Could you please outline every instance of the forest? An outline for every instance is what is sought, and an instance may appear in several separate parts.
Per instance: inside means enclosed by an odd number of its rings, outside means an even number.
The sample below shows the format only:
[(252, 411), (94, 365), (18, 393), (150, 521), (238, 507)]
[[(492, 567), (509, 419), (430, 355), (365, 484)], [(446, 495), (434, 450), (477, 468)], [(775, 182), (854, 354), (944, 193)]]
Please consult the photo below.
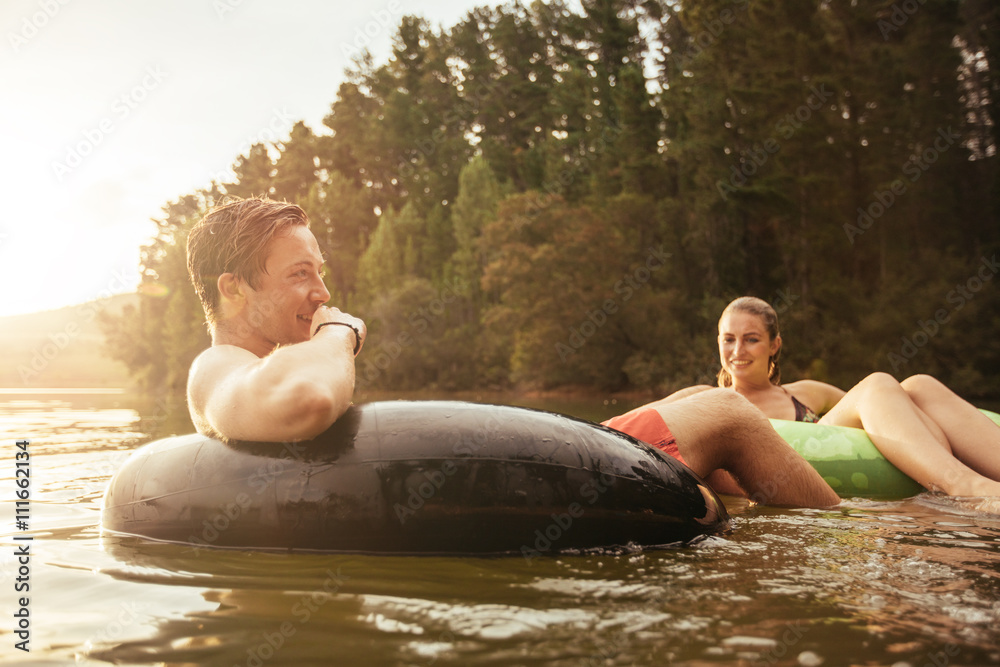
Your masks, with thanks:
[(261, 195), (302, 205), (327, 259), (331, 304), (366, 320), (370, 337), (357, 362), (357, 386), (372, 389), (451, 391), (473, 389), (636, 391), (662, 394), (691, 384), (716, 382), (718, 316), (730, 299), (749, 293), (771, 301), (782, 320), (784, 380), (810, 377), (848, 386), (873, 371), (934, 374), (967, 397), (1000, 397), (1000, 173), (997, 152), (1000, 111), (1000, 7), (992, 0), (584, 0), (576, 5), (556, 0), (475, 9), (451, 27), (433, 26), (416, 15), (401, 19), (385, 63), (359, 50), (319, 129), (296, 122), (285, 142), (257, 145), (234, 159), (234, 177), (165, 204), (155, 239), (142, 249), (140, 303), (102, 321), (108, 349), (148, 391), (182, 392), (191, 360), (209, 344), (202, 310), (186, 274), (186, 233), (210, 208), (231, 198)]

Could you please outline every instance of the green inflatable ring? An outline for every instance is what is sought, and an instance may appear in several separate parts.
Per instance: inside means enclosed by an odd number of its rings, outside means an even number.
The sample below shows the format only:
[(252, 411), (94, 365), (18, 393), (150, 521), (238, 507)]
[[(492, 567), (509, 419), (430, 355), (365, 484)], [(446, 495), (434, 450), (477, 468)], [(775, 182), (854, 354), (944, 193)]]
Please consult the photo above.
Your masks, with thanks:
[[(816, 469), (828, 484), (843, 498), (862, 497), (877, 499), (894, 499), (910, 497), (924, 491), (922, 487), (884, 458), (862, 429), (773, 419), (771, 423), (779, 434)], [(1000, 414), (982, 410), (991, 419), (1000, 426)]]

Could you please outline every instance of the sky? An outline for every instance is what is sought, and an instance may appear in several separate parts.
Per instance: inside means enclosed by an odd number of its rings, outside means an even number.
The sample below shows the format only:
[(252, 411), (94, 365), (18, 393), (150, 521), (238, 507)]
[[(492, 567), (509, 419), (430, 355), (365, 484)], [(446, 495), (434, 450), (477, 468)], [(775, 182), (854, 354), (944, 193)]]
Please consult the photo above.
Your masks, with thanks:
[(0, 209), (0, 316), (48, 310), (136, 289), (141, 246), (156, 232), (152, 218), (161, 217), (163, 205), (230, 173), (231, 164), (255, 142), (284, 140), (298, 119), (319, 131), (353, 55), (368, 47), (378, 62), (385, 62), (402, 16), (421, 15), (437, 27), (450, 28), (476, 6), (502, 4), (492, 0), (368, 0), (364, 2), (336, 0), (5, 0), (0, 7), (0, 134), (3, 140), (0, 181), (5, 205)]

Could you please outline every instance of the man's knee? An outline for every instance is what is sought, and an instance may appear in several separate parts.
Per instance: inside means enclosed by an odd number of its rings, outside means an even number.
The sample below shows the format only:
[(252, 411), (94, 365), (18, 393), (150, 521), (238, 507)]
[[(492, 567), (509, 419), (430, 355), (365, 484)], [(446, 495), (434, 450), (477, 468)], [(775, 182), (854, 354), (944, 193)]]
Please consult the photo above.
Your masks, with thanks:
[(717, 428), (723, 432), (730, 432), (734, 429), (744, 429), (767, 421), (764, 413), (755, 406), (748, 400), (734, 390), (730, 389), (715, 388), (701, 393), (704, 407), (712, 412), (712, 419)]
[(702, 392), (696, 395), (703, 400), (721, 405), (731, 404), (735, 404), (746, 400), (734, 390), (729, 388), (708, 387)]
[(747, 399), (732, 389), (718, 389), (713, 392), (720, 392), (716, 395), (719, 402), (720, 408), (724, 413), (738, 417), (741, 421), (747, 419), (764, 419), (763, 413)]

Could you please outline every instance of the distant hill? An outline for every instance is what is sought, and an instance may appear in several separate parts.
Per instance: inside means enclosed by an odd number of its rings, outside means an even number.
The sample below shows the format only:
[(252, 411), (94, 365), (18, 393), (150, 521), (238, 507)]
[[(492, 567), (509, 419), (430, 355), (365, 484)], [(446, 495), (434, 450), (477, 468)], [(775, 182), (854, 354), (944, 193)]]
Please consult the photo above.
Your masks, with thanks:
[(127, 304), (138, 305), (138, 294), (121, 294), (106, 299), (49, 311), (12, 316), (0, 317), (0, 347), (2, 359), (0, 366), (0, 388), (126, 387), (131, 383), (126, 367), (121, 363), (104, 356), (104, 337), (96, 320), (99, 313), (120, 314)]

